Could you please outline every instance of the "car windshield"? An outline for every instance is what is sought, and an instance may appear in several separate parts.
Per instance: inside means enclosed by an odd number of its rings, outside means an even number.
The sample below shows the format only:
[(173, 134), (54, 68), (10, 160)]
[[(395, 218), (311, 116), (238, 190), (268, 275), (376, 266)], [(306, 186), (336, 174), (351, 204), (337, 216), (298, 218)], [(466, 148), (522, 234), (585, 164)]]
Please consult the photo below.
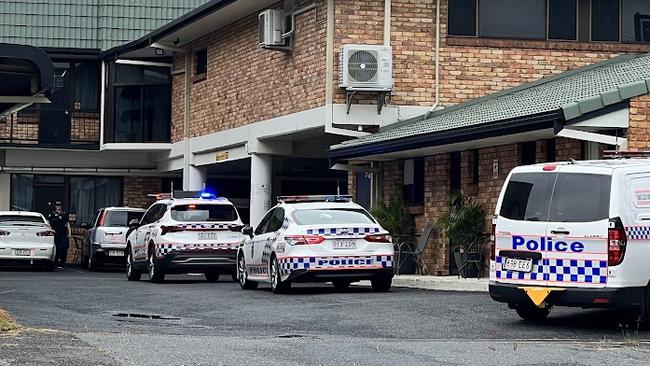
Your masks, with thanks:
[(25, 225), (44, 225), (46, 224), (42, 217), (38, 216), (24, 215), (0, 215), (0, 224)]
[(234, 206), (223, 204), (190, 204), (186, 205), (178, 205), (171, 208), (171, 217), (173, 220), (185, 222), (208, 221), (224, 221), (229, 222), (238, 220), (238, 216)]
[(144, 212), (130, 211), (125, 211), (111, 210), (107, 212), (107, 217), (104, 226), (111, 227), (127, 227), (129, 222), (135, 219), (140, 220)]
[(375, 224), (375, 221), (366, 210), (362, 209), (309, 209), (307, 210), (299, 210), (295, 211), (293, 216), (295, 221), (299, 225), (346, 224)]

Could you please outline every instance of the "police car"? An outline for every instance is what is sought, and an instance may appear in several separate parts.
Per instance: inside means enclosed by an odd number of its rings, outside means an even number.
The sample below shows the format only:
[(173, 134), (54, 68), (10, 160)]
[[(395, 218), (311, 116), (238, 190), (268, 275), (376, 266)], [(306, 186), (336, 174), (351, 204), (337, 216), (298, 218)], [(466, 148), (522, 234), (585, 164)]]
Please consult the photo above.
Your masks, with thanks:
[(217, 198), (206, 192), (182, 192), (173, 196), (162, 194), (157, 195), (158, 201), (151, 205), (140, 220), (130, 222), (130, 231), (127, 235), (127, 248), (126, 269), (128, 281), (138, 281), (142, 273), (147, 272), (152, 282), (163, 282), (166, 274), (193, 273), (203, 273), (209, 282), (216, 282), (221, 274), (229, 274), (236, 281), (236, 253), (244, 237), (241, 232), (243, 224), (235, 207), (230, 201), (224, 198)]
[(646, 320), (650, 315), (650, 204), (650, 162), (638, 159), (617, 160), (577, 161), (516, 167), (509, 175), (499, 197), (494, 218), (489, 293), (494, 300), (506, 303), (525, 320), (540, 320), (546, 318), (554, 305), (593, 308), (607, 307), (639, 311)]
[(271, 284), (274, 293), (282, 293), (289, 290), (292, 282), (332, 282), (336, 289), (346, 289), (353, 281), (370, 280), (374, 291), (390, 291), (393, 274), (393, 246), (389, 235), (363, 207), (351, 201), (351, 196), (337, 196), (306, 196), (278, 197), (279, 203), (268, 212), (254, 231), (249, 227), (244, 228), (244, 234), (249, 235), (238, 252), (238, 275), (240, 284), (243, 289), (252, 289), (257, 287), (259, 282), (267, 282)]

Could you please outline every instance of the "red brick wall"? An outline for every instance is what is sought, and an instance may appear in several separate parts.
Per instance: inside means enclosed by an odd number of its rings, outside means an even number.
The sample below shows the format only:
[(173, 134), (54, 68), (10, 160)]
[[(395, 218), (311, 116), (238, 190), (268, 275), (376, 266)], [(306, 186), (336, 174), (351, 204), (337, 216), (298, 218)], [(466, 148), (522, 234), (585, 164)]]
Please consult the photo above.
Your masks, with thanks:
[(650, 150), (650, 94), (640, 96), (630, 99), (630, 106), (629, 121), (630, 125), (628, 131), (628, 148), (631, 150)]
[(154, 202), (154, 198), (147, 197), (148, 194), (156, 193), (160, 193), (162, 183), (161, 178), (155, 177), (124, 177), (123, 200), (124, 206), (136, 208), (147, 208)]
[[(0, 120), (0, 143), (29, 144), (38, 144), (40, 116), (38, 109), (28, 109)], [(100, 120), (99, 113), (72, 112), (70, 122), (70, 138), (72, 143), (99, 143)]]

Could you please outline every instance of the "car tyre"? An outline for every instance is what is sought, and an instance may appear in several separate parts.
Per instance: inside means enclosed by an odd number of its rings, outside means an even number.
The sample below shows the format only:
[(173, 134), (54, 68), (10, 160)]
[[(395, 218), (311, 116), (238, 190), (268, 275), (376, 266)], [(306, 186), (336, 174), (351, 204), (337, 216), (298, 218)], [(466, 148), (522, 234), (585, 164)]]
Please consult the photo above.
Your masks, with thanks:
[(127, 280), (130, 281), (139, 281), (141, 278), (141, 272), (136, 269), (134, 265), (131, 250), (130, 248), (127, 248), (126, 269)]
[(336, 280), (332, 282), (334, 289), (340, 291), (345, 290), (349, 288), (351, 283), (350, 281), (342, 280)]
[(81, 250), (81, 262), (80, 264), (81, 268), (86, 269), (88, 269), (89, 265), (89, 258), (86, 254), (85, 245), (82, 245)]
[(258, 286), (258, 282), (251, 281), (248, 279), (248, 275), (246, 270), (245, 259), (243, 254), (241, 254), (238, 259), (237, 275), (239, 284), (242, 289), (256, 289)]
[(43, 261), (42, 264), (42, 269), (47, 272), (53, 272), (56, 266), (54, 261)]
[(95, 253), (91, 250), (89, 254), (87, 267), (90, 272), (95, 272), (99, 270), (101, 264), (97, 258)]
[(646, 289), (643, 303), (642, 304), (640, 318), (641, 316), (641, 324), (640, 324), (644, 331), (645, 330), (650, 330), (650, 284), (649, 284)]
[(160, 267), (160, 265), (157, 260), (153, 249), (149, 250), (148, 267), (149, 278), (150, 282), (156, 283), (160, 283), (164, 282), (165, 274)]
[(269, 272), (271, 281), (272, 289), (273, 293), (277, 294), (281, 294), (286, 293), (291, 289), (291, 282), (287, 281), (282, 281), (281, 278), (280, 268), (276, 257), (273, 257), (271, 263)]
[(387, 277), (381, 276), (383, 277), (378, 277), (371, 280), (371, 286), (373, 291), (376, 292), (386, 292), (390, 291), (392, 284), (392, 279), (391, 277)]
[(220, 275), (219, 273), (209, 272), (204, 274), (208, 283), (214, 283), (218, 282)]
[(533, 322), (539, 322), (545, 320), (548, 316), (552, 308), (549, 306), (542, 308), (540, 308), (532, 304), (528, 304), (522, 305), (515, 305), (515, 310), (517, 313), (523, 320)]

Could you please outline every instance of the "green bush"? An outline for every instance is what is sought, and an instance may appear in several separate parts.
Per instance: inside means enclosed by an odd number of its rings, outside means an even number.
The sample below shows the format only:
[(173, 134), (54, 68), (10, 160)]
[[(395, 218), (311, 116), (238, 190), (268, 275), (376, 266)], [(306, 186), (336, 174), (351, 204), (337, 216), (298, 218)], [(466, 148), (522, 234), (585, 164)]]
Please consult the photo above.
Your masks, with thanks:
[(486, 211), (482, 205), (470, 196), (465, 196), (458, 194), (454, 194), (451, 198), (449, 207), (439, 216), (435, 222), (436, 229), (450, 241), (454, 245), (458, 245), (462, 251), (467, 250), (469, 245), (485, 235), (485, 229)]
[(387, 201), (376, 204), (371, 210), (371, 214), (375, 217), (383, 228), (389, 231), (394, 243), (401, 242), (412, 242), (414, 237), (415, 224), (413, 218), (410, 214), (404, 200), (398, 197)]

